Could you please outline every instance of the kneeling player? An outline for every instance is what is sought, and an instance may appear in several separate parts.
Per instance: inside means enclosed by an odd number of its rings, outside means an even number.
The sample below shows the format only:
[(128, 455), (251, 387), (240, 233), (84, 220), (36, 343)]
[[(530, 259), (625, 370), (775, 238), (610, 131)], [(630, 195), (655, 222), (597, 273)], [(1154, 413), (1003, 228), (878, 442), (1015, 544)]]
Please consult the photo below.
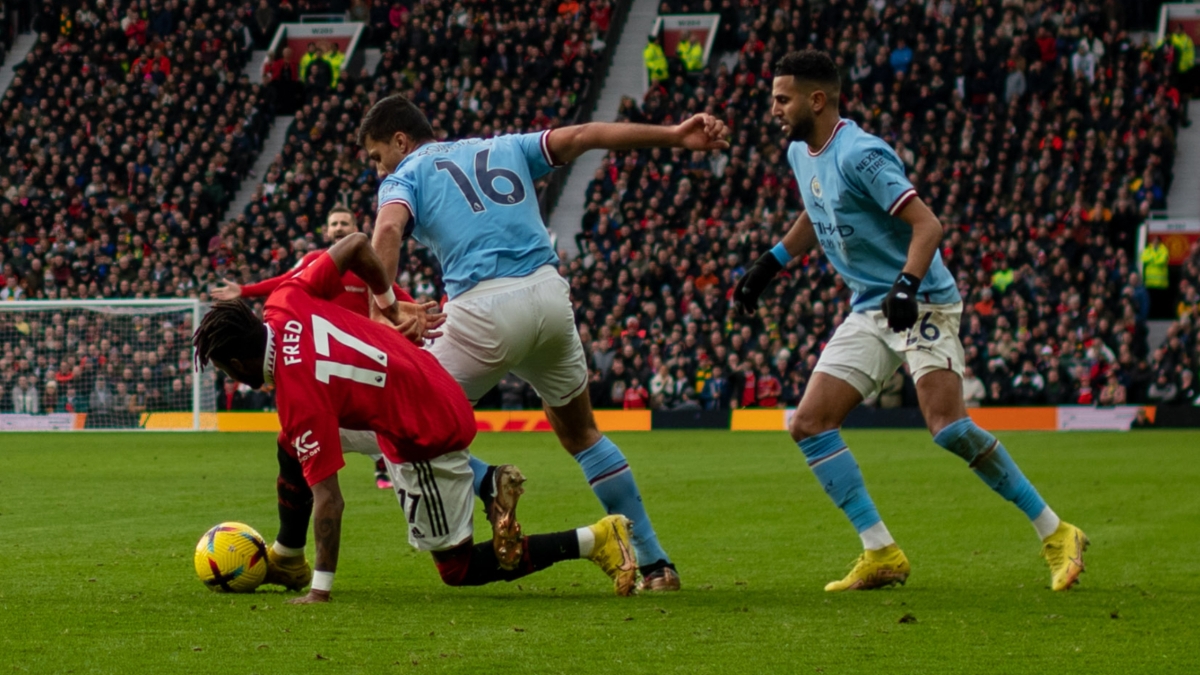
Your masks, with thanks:
[(347, 268), (360, 276), (378, 296), (389, 294), (382, 268), (364, 235), (355, 234), (342, 240), (300, 274), (282, 284), (267, 301), (262, 322), (240, 301), (216, 303), (193, 336), (200, 367), (210, 362), (230, 376), (253, 387), (272, 383), (291, 466), (312, 491), (316, 568), (310, 592), (295, 603), (328, 601), (339, 550), (343, 502), (336, 474), (344, 464), (338, 428), (374, 431), (387, 461), (408, 526), (409, 542), (417, 548), (432, 552), (442, 578), (449, 585), (476, 585), (519, 578), (562, 560), (588, 557), (612, 577), (617, 594), (628, 595), (633, 589), (637, 568), (630, 544), (628, 519), (612, 515), (589, 527), (546, 535), (522, 536), (514, 512), (524, 478), (512, 467), (500, 467), (492, 477), (494, 542), (474, 546), (472, 539), (473, 478), (467, 449), (475, 434), (474, 412), (459, 386), (432, 356), (403, 337), (414, 319), (400, 321), (393, 305), (382, 309), (401, 326), (399, 332), (328, 302), (343, 290), (340, 277)]

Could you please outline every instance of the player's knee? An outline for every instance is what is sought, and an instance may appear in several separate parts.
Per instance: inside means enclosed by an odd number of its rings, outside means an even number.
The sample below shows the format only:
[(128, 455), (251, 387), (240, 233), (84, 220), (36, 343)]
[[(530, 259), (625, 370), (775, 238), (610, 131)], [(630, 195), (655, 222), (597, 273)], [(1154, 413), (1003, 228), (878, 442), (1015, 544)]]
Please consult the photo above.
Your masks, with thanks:
[(448, 551), (434, 552), (434, 561), (442, 580), (446, 585), (456, 587), (465, 585), (471, 562), (471, 550), (469, 546), (465, 548), (460, 546)]
[(926, 417), (927, 427), (932, 437), (937, 437), (944, 430), (951, 425), (964, 419), (970, 420), (969, 416), (959, 414), (955, 411), (949, 411), (942, 413), (931, 411), (923, 411)]
[(801, 408), (793, 415), (789, 426), (789, 430), (794, 441), (798, 442), (833, 429), (838, 428), (839, 424), (809, 409)]

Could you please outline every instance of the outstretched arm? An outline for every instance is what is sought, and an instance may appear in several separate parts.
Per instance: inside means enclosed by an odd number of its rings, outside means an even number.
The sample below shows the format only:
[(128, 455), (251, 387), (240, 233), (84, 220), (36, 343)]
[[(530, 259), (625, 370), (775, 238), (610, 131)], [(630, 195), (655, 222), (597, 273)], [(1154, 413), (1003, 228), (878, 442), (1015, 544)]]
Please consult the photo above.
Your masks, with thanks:
[(303, 257), (296, 267), (280, 275), (252, 284), (241, 285), (229, 279), (222, 280), (219, 285), (211, 291), (212, 297), (218, 300), (234, 300), (240, 298), (267, 297), (279, 286), (294, 274), (296, 269), (302, 267), (312, 260), (320, 252), (310, 252)]
[(728, 130), (723, 122), (709, 114), (697, 114), (677, 125), (665, 126), (642, 124), (597, 122), (559, 128), (551, 131), (547, 139), (547, 146), (555, 162), (562, 164), (569, 163), (587, 151), (599, 149), (616, 151), (657, 147), (676, 147), (698, 150), (726, 149), (730, 146), (724, 138), (728, 135)]

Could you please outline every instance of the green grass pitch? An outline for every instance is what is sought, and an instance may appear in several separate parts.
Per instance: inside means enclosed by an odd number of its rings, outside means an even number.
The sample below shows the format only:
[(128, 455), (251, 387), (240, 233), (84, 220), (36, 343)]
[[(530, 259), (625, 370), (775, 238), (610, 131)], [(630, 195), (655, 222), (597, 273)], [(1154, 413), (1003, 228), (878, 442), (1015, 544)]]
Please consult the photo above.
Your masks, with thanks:
[[(373, 486), (367, 459), (352, 455), (340, 477), (347, 501), (342, 558), (331, 605), (290, 607), (280, 591), (238, 596), (209, 592), (194, 576), (191, 552), (200, 534), (220, 520), (245, 520), (271, 540), (276, 531), (272, 434), (4, 434), (0, 441), (0, 673), (473, 673), (1193, 673), (1200, 672), (1197, 573), (1200, 569), (1200, 466), (1195, 433), (1161, 431), (1132, 434), (1001, 434), (1016, 459), (1057, 512), (1084, 528), (1093, 540), (1081, 586), (1066, 594), (1052, 594), (1033, 530), (1015, 508), (996, 497), (958, 461), (917, 431), (846, 432), (882, 514), (914, 565), (906, 588), (828, 596), (822, 584), (841, 575), (858, 552), (858, 537), (824, 495), (785, 433), (694, 432), (613, 433), (631, 462), (656, 528), (682, 573), (684, 591), (670, 596), (613, 597), (607, 578), (587, 561), (570, 561), (519, 582), (469, 590), (444, 587), (428, 557), (407, 546), (395, 498)], [(482, 458), (517, 463), (530, 479), (519, 513), (527, 533), (560, 530), (592, 522), (602, 515), (579, 470), (548, 434), (481, 434), (473, 448)]]

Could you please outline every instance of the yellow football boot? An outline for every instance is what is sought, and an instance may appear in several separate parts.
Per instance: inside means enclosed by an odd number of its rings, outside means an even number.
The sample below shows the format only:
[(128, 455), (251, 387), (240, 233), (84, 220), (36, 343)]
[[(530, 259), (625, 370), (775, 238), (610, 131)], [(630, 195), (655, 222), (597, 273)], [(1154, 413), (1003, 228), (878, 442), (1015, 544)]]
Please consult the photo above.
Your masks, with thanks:
[(620, 515), (610, 515), (589, 527), (594, 537), (594, 543), (591, 553), (586, 557), (599, 566), (614, 582), (614, 589), (617, 595), (626, 597), (634, 593), (638, 570), (636, 558), (630, 540), (630, 520)]
[(1051, 589), (1055, 591), (1065, 591), (1077, 582), (1080, 575), (1084, 570), (1083, 552), (1088, 548), (1089, 541), (1083, 531), (1062, 520), (1055, 532), (1043, 540), (1041, 555), (1046, 561), (1052, 572)]
[(825, 587), (826, 592), (835, 592), (854, 590), (867, 590), (905, 583), (911, 571), (910, 565), (904, 553), (894, 543), (881, 549), (865, 551), (856, 561), (851, 571), (841, 580), (829, 582)]
[(267, 573), (263, 583), (279, 585), (293, 591), (300, 591), (311, 583), (313, 576), (312, 568), (303, 553), (295, 556), (283, 556), (276, 552), (272, 546), (267, 546)]

